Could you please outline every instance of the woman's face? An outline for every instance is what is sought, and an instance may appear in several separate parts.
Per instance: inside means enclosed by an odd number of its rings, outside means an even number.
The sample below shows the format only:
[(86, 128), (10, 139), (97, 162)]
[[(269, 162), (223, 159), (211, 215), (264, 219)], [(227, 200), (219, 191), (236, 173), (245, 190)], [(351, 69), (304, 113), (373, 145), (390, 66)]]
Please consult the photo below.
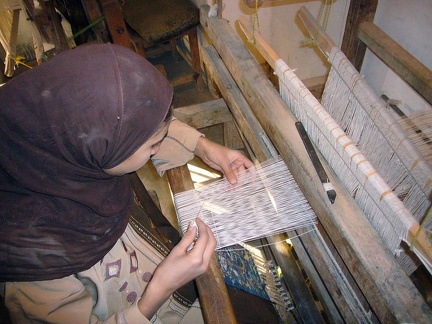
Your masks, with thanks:
[(146, 142), (133, 154), (127, 159), (118, 165), (112, 168), (108, 169), (104, 169), (104, 172), (110, 175), (114, 175), (118, 176), (126, 174), (137, 170), (147, 163), (151, 156), (157, 153), (160, 147), (162, 141), (165, 137), (168, 131), (169, 123), (166, 123), (166, 125), (162, 127)]

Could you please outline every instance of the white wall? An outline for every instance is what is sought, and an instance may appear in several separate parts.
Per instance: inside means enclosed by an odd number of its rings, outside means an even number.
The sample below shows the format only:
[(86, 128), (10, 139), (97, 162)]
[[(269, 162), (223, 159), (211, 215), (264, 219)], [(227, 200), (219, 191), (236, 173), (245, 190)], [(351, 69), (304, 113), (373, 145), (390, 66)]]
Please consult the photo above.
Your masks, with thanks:
[[(325, 75), (328, 71), (328, 67), (323, 56), (316, 47), (303, 47), (301, 42), (309, 36), (304, 29), (301, 23), (296, 17), (299, 8), (304, 5), (316, 18), (323, 1), (299, 0), (279, 0), (269, 3), (265, 3), (258, 11), (260, 30), (261, 34), (264, 38), (276, 52), (291, 68), (295, 68), (298, 76), (303, 79)], [(345, 27), (345, 22), (349, 4), (349, 0), (336, 0), (332, 7), (327, 31), (336, 44), (340, 45), (342, 41), (343, 31)], [(241, 15), (247, 16), (251, 23), (253, 22), (254, 9), (249, 8), (244, 4), (243, 0), (224, 0), (224, 9), (222, 13), (223, 18), (228, 20), (231, 26), (242, 36), (236, 22)], [(216, 1), (212, 0), (208, 0), (207, 4), (211, 5)], [(205, 3), (205, 0), (195, 0), (199, 3)]]
[[(415, 57), (430, 70), (432, 69), (432, 0), (379, 0), (374, 22), (379, 27)], [(362, 69), (361, 71), (369, 85), (373, 88), (378, 95), (386, 94), (389, 98), (401, 101), (398, 105), (408, 116), (415, 112), (428, 110), (431, 108), (429, 104), (415, 92), (403, 81), (380, 61), (375, 55), (368, 51), (366, 54)]]

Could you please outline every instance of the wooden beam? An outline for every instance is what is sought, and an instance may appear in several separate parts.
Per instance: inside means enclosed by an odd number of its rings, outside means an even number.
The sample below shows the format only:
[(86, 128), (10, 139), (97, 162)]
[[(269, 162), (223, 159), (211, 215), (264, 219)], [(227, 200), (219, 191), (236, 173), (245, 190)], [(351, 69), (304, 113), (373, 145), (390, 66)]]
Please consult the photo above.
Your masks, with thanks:
[(415, 287), (403, 270), (390, 253), (383, 246), (381, 239), (352, 199), (334, 178), (330, 180), (337, 186), (338, 198), (334, 204), (330, 205), (324, 191), (318, 189), (322, 186), (307, 155), (294, 125), (296, 120), (283, 100), (229, 24), (226, 20), (208, 17), (208, 6), (202, 6), (201, 11), (201, 24), (239, 87), (263, 128), (277, 148), (312, 207), (338, 248), (340, 253), (377, 316), (382, 322), (426, 322), (432, 317), (432, 313)]
[(224, 100), (222, 98), (202, 103), (174, 109), (174, 116), (181, 121), (193, 127), (198, 129), (223, 123), (233, 121), (232, 116)]
[(432, 71), (419, 61), (412, 55), (372, 22), (365, 22), (360, 24), (359, 29), (358, 38), (383, 62), (397, 74), (406, 82), (421, 96), (430, 104), (432, 105)]
[(360, 71), (363, 61), (366, 49), (366, 48), (358, 39), (358, 33), (359, 27), (362, 22), (370, 21), (372, 22), (374, 18), (378, 2), (378, 0), (356, 0), (354, 1), (350, 1), (350, 5), (346, 22), (345, 30), (341, 48), (342, 51), (357, 70)]
[[(206, 323), (231, 324), (236, 323), (235, 315), (228, 294), (220, 267), (215, 254), (213, 254), (208, 271), (206, 273), (195, 279), (198, 286), (200, 303), (203, 311), (203, 316)], [(171, 189), (174, 194), (188, 190), (195, 189), (187, 166), (182, 166), (166, 171)]]

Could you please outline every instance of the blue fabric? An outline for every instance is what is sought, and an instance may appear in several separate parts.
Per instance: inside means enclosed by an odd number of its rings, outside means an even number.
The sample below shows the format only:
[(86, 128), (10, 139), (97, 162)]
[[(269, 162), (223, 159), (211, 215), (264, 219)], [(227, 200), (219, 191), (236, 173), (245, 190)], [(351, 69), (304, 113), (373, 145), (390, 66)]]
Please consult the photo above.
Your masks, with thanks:
[(240, 245), (234, 245), (220, 250), (216, 253), (223, 275), (226, 284), (268, 300), (270, 299), (265, 289), (265, 284), (262, 280), (250, 252)]

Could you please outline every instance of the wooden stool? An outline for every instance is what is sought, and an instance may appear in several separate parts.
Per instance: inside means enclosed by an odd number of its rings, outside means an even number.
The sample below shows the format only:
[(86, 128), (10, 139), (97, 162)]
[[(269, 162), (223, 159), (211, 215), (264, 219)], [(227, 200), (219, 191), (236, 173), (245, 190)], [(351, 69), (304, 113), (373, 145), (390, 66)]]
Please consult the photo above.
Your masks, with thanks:
[(198, 88), (203, 87), (197, 33), (197, 27), (199, 23), (199, 10), (190, 0), (127, 0), (120, 3), (116, 0), (98, 0), (98, 2), (101, 12), (105, 17), (107, 26), (113, 42), (130, 47), (132, 45), (135, 51), (144, 57), (148, 57), (159, 54), (168, 50), (173, 51), (173, 55), (177, 55), (177, 40), (187, 35), (189, 41), (190, 61), (194, 74), (189, 78), (183, 78), (188, 82), (196, 80)]

